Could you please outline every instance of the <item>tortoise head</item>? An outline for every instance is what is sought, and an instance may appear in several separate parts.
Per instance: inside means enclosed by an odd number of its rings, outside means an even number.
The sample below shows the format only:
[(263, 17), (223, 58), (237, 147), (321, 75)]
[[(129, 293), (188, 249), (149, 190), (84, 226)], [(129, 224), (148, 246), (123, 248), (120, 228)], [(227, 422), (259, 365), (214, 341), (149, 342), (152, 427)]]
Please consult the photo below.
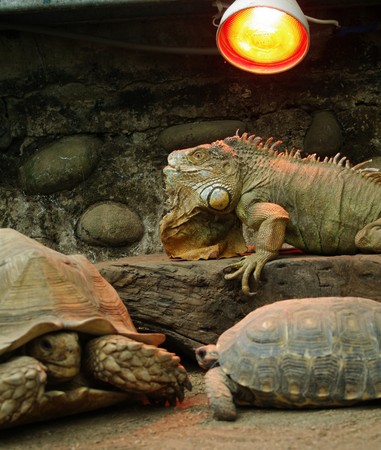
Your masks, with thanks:
[(203, 346), (197, 348), (195, 352), (197, 361), (201, 368), (207, 370), (211, 368), (218, 363), (219, 355), (216, 345), (211, 344)]
[(48, 383), (59, 383), (71, 380), (79, 373), (80, 367), (80, 345), (77, 333), (68, 331), (57, 332), (49, 333), (38, 337), (26, 344), (26, 354), (35, 358), (41, 362), (47, 367)]

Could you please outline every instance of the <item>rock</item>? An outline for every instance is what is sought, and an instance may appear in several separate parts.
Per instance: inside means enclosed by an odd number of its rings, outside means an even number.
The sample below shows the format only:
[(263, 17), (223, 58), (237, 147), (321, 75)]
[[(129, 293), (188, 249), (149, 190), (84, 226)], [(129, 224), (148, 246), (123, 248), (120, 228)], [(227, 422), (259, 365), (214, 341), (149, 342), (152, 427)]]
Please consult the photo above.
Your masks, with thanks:
[(195, 122), (173, 126), (163, 131), (159, 137), (159, 142), (162, 147), (169, 151), (192, 147), (201, 144), (208, 143), (234, 135), (239, 130), (240, 134), (245, 131), (246, 127), (245, 122), (234, 120), (219, 120), (215, 121)]
[(287, 109), (265, 114), (259, 117), (253, 124), (253, 128), (249, 130), (249, 134), (254, 134), (261, 137), (265, 140), (272, 137), (276, 140), (281, 140), (286, 148), (303, 148), (303, 143), (301, 137), (305, 132), (311, 121), (310, 117), (304, 110), (294, 108), (296, 109)]
[(144, 230), (142, 223), (136, 213), (130, 210), (127, 206), (122, 203), (114, 202), (104, 202), (94, 204), (87, 209), (81, 217), (77, 225), (77, 234), (80, 239), (89, 244), (104, 246), (112, 246), (116, 247), (121, 246), (137, 241), (142, 237)]
[(367, 103), (365, 98), (372, 93), (362, 92), (363, 97), (359, 100), (360, 91), (355, 96), (356, 107), (352, 109), (344, 109), (337, 114), (341, 124), (345, 132), (345, 143), (344, 147), (345, 153), (352, 163), (356, 164), (374, 157), (375, 156), (381, 156), (381, 112), (379, 106), (371, 104), (372, 102)]
[(87, 178), (93, 171), (97, 164), (99, 155), (99, 150), (102, 144), (100, 140), (92, 136), (81, 135), (63, 138), (46, 146), (30, 157), (20, 169), (20, 182), (22, 187), (26, 192), (34, 194), (49, 194), (66, 189), (71, 189)]
[(314, 114), (312, 122), (306, 133), (303, 146), (305, 151), (309, 153), (316, 153), (321, 156), (334, 156), (340, 151), (343, 143), (343, 137), (341, 128), (334, 114), (328, 111), (320, 111)]

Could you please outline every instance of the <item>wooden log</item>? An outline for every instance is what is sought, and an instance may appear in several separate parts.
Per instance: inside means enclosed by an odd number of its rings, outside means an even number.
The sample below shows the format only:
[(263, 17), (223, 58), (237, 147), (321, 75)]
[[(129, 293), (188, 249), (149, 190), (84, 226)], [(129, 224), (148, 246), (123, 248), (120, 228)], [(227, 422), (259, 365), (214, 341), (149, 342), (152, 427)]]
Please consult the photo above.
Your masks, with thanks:
[(151, 331), (162, 332), (167, 335), (167, 343), (174, 345), (176, 349), (191, 354), (197, 346), (206, 343), (214, 343), (222, 332), (240, 320), (253, 309), (275, 301), (292, 298), (331, 296), (357, 296), (370, 298), (381, 301), (381, 255), (368, 255), (334, 256), (330, 257), (301, 255), (283, 256), (276, 260), (268, 263), (263, 270), (261, 283), (256, 288), (256, 295), (247, 298), (241, 291), (240, 280), (226, 281), (223, 276), (223, 270), (229, 264), (238, 260), (237, 258), (201, 261), (187, 261), (171, 260), (164, 253), (119, 259), (96, 264), (99, 271), (113, 285), (126, 305), (135, 324), (140, 331)]

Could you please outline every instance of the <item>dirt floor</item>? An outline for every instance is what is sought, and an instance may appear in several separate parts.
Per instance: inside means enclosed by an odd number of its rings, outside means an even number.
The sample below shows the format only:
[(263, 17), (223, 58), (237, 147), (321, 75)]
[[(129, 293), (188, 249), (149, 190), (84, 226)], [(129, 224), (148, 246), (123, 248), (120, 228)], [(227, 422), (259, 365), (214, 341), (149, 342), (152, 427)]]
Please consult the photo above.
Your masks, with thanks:
[(380, 402), (364, 406), (340, 409), (296, 411), (263, 410), (248, 408), (240, 408), (237, 422), (220, 422), (213, 420), (209, 412), (203, 386), (203, 374), (199, 369), (190, 368), (190, 375), (193, 385), (192, 393), (188, 393), (184, 402), (174, 408), (137, 405), (131, 406), (119, 406), (91, 413), (83, 414), (39, 424), (25, 426), (0, 432), (0, 449), (67, 449), (116, 450), (120, 449), (181, 450), (248, 449), (274, 450), (279, 449), (335, 449), (356, 450), (364, 448), (368, 450), (381, 449), (381, 415)]

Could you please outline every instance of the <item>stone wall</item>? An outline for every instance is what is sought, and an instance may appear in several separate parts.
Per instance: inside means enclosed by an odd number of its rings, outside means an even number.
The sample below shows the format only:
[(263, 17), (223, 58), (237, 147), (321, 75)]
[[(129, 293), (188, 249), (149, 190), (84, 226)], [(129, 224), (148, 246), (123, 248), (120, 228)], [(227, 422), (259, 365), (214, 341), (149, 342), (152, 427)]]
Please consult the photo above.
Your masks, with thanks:
[[(213, 46), (215, 31), (209, 17), (146, 19), (125, 23), (66, 26), (61, 29), (85, 35), (86, 39), (78, 40), (17, 31), (0, 31), (0, 40), (0, 226), (14, 228), (64, 253), (84, 253), (92, 262), (160, 251), (159, 222), (165, 211), (162, 169), (171, 150), (225, 137), (234, 133), (237, 128), (266, 137), (273, 136), (283, 140), (288, 147), (304, 147), (309, 153), (333, 154), (339, 151), (356, 163), (381, 154), (381, 31), (373, 28), (332, 37), (330, 29), (312, 25), (312, 45), (306, 60), (292, 70), (279, 75), (261, 76), (241, 72), (228, 64), (219, 56), (187, 55), (140, 52), (89, 42), (86, 37), (94, 35), (143, 44), (184, 47)], [(375, 10), (363, 8), (357, 10), (328, 12), (345, 25), (367, 24), (374, 21)]]

